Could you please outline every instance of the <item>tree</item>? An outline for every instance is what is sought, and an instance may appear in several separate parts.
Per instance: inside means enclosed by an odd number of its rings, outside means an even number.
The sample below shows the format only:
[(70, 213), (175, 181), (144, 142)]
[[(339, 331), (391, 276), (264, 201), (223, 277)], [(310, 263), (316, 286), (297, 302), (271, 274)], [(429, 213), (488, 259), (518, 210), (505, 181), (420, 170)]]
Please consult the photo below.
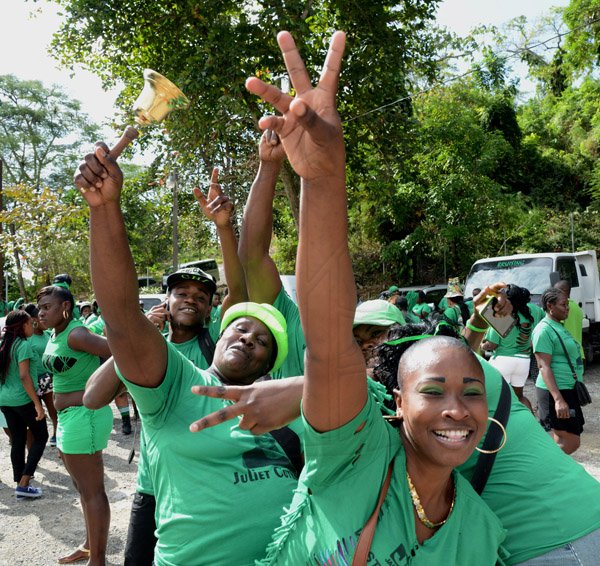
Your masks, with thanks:
[[(170, 148), (179, 151), (179, 163), (192, 177), (200, 169), (207, 173), (213, 165), (220, 165), (224, 174), (236, 179), (241, 187), (253, 172), (240, 171), (240, 166), (249, 161), (257, 143), (256, 123), (266, 108), (244, 89), (244, 80), (251, 75), (278, 82), (285, 72), (280, 59), (275, 38), (277, 30), (287, 29), (296, 35), (311, 75), (321, 63), (331, 31), (338, 28), (349, 31), (348, 53), (343, 72), (339, 106), (344, 118), (354, 118), (407, 94), (411, 83), (424, 76), (434, 76), (438, 67), (436, 52), (440, 35), (431, 26), (438, 0), (360, 2), (349, 0), (235, 2), (231, 0), (211, 0), (165, 3), (158, 0), (58, 0), (66, 19), (54, 39), (53, 46), (61, 61), (67, 65), (82, 64), (111, 84), (118, 78), (127, 85), (119, 98), (124, 112), (138, 94), (143, 67), (152, 67), (173, 79), (193, 102), (190, 110), (170, 118)], [(386, 114), (348, 122), (346, 129), (350, 168), (361, 167), (352, 154), (359, 142), (369, 139), (383, 161), (406, 151), (405, 124), (410, 118), (410, 104), (393, 106)], [(298, 181), (286, 164), (281, 177), (295, 220), (298, 216)]]
[[(3, 220), (9, 230), (2, 233), (2, 256), (0, 260), (4, 264), (4, 253), (12, 253), (21, 295), (27, 296), (22, 271), (23, 257), (33, 258), (32, 267), (45, 270), (37, 256), (43, 249), (45, 254), (50, 254), (51, 239), (39, 239), (37, 233), (28, 231), (35, 223), (33, 215), (41, 215), (39, 226), (52, 224), (43, 219), (57, 210), (43, 211), (43, 205), (50, 205), (52, 199), (70, 198), (69, 191), (61, 191), (61, 187), (70, 185), (74, 169), (81, 155), (82, 142), (88, 143), (96, 137), (97, 128), (80, 109), (80, 103), (71, 99), (57, 86), (45, 87), (38, 81), (23, 81), (11, 75), (0, 76), (0, 158), (3, 163), (3, 176), (8, 185), (4, 190), (3, 207), (0, 211)], [(35, 252), (30, 242), (37, 242), (41, 247)], [(69, 207), (67, 203), (56, 202), (57, 206)], [(31, 193), (31, 199), (26, 196), (27, 192)], [(50, 188), (55, 192), (51, 196)], [(76, 241), (80, 234), (75, 234)]]

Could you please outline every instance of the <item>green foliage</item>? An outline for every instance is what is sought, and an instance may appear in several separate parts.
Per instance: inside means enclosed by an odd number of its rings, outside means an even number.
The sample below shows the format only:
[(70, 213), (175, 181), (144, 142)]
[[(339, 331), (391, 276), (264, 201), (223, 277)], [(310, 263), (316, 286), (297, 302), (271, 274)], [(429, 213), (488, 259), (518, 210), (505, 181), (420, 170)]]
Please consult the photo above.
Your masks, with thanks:
[(12, 184), (25, 183), (36, 189), (40, 189), (42, 185), (58, 188), (70, 184), (75, 166), (80, 158), (82, 144), (91, 142), (96, 138), (97, 128), (80, 109), (80, 103), (69, 98), (58, 86), (46, 87), (39, 81), (23, 81), (12, 75), (0, 75), (0, 157), (5, 165), (5, 179)]

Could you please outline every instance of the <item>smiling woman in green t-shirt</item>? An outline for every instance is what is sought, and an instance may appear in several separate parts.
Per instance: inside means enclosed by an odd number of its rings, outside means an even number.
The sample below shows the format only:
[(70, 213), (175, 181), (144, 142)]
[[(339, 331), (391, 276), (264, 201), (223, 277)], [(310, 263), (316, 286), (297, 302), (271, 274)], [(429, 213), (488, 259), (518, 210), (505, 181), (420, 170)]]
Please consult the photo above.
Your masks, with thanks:
[[(371, 563), (495, 564), (504, 533), (497, 518), (452, 469), (466, 460), (486, 428), (487, 410), (482, 370), (471, 352), (455, 339), (435, 338), (406, 359), (397, 399), (397, 413), (404, 423), (401, 436), (384, 422), (367, 393), (366, 365), (352, 332), (355, 312), (356, 288), (350, 259), (346, 210), (345, 157), (342, 129), (335, 101), (345, 37), (341, 32), (334, 33), (320, 79), (314, 90), (291, 35), (283, 31), (278, 37), (296, 94), (296, 99), (253, 77), (247, 84), (250, 90), (275, 106), (283, 115), (263, 118), (260, 127), (277, 129), (291, 165), (302, 180), (297, 266), (298, 302), (307, 344), (303, 396), (306, 465), (291, 508), (267, 555), (267, 562), (277, 564), (350, 564), (356, 554), (358, 534), (375, 508), (384, 480), (390, 471), (390, 484), (370, 547)], [(445, 365), (428, 351), (441, 355)]]

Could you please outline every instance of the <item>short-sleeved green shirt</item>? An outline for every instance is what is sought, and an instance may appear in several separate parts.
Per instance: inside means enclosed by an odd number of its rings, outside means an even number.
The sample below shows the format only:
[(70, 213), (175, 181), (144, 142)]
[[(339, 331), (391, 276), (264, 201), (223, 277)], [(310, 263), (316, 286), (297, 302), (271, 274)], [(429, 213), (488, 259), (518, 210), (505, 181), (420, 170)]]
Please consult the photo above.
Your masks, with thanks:
[(529, 321), (526, 317), (519, 313), (519, 325), (515, 325), (504, 338), (495, 330), (490, 326), (484, 339), (498, 346), (492, 353), (492, 358), (499, 356), (530, 358), (532, 351), (531, 335), (536, 322)]
[(412, 309), (412, 313), (416, 316), (421, 320), (426, 319), (431, 312), (430, 306), (426, 303), (416, 303)]
[(46, 330), (40, 334), (34, 334), (30, 337), (28, 339), (31, 344), (34, 356), (31, 361), (31, 366), (30, 371), (37, 390), (37, 377), (46, 373), (46, 371), (42, 364), (42, 358), (47, 344), (50, 338), (50, 331)]
[(296, 473), (284, 451), (271, 435), (256, 436), (238, 426), (239, 421), (235, 419), (197, 433), (188, 431), (192, 421), (232, 403), (226, 400), (202, 397), (192, 394), (190, 388), (194, 385), (221, 385), (217, 378), (195, 366), (180, 354), (172, 344), (167, 343), (168, 362), (164, 381), (157, 388), (145, 388), (126, 381), (117, 368), (117, 372), (137, 404), (144, 428), (149, 470), (156, 500), (157, 545), (155, 551), (156, 566), (177, 566), (199, 564), (250, 566), (261, 556), (273, 530), (278, 523), (283, 506), (289, 504), (297, 482)]
[(390, 461), (394, 459), (391, 483), (380, 513), (371, 549), (369, 564), (466, 566), (494, 565), (497, 561), (499, 549), (505, 534), (500, 522), (462, 476), (454, 471), (456, 491), (455, 505), (447, 521), (431, 538), (420, 545), (416, 536), (412, 502), (407, 483), (405, 455), (398, 433), (383, 420), (374, 400), (370, 395), (365, 406), (355, 418), (339, 429), (319, 434), (305, 422), (305, 451), (306, 463), (291, 508), (282, 519), (282, 526), (277, 530), (261, 565), (306, 565), (351, 564), (360, 532), (375, 507)]
[[(137, 482), (136, 491), (147, 494), (154, 494), (151, 478), (148, 468), (145, 443), (144, 426), (141, 426), (139, 457), (138, 461)], [(198, 339), (196, 338), (182, 343), (171, 343), (182, 355), (193, 363), (197, 367), (204, 370), (208, 368), (210, 364), (205, 358), (199, 346)]]
[[(536, 326), (533, 332), (533, 353), (542, 353), (551, 355), (551, 367), (558, 389), (573, 389), (575, 381), (569, 363), (569, 359), (579, 379), (582, 382), (583, 368), (583, 363), (580, 353), (580, 347), (563, 325), (546, 317)], [(536, 387), (548, 390), (540, 371), (536, 383)], [(556, 333), (558, 333), (564, 344), (569, 358), (565, 356), (564, 350)]]
[[(31, 347), (31, 343), (26, 339), (17, 338), (11, 348), (11, 359), (4, 383), (0, 383), (0, 406), (4, 406), (13, 407), (25, 405), (32, 402), (24, 388), (20, 377), (19, 364), (28, 359), (30, 360), (30, 375), (31, 373), (31, 360), (35, 355)], [(31, 379), (35, 390), (37, 387), (37, 375)]]
[(53, 375), (53, 389), (55, 393), (66, 393), (84, 390), (88, 379), (100, 364), (99, 357), (85, 352), (71, 349), (68, 344), (68, 336), (75, 328), (83, 325), (80, 321), (72, 320), (64, 330), (57, 335), (53, 332), (47, 344), (42, 360), (45, 370)]
[(282, 366), (272, 374), (273, 379), (304, 375), (304, 352), (306, 348), (306, 344), (303, 330), (301, 326), (298, 307), (292, 300), (282, 286), (282, 287), (273, 304), (273, 306), (281, 312), (285, 319), (287, 324), (288, 346), (288, 354)]
[[(511, 554), (505, 562), (509, 565), (514, 565), (543, 554), (588, 534), (600, 527), (600, 483), (570, 456), (565, 454), (542, 428), (533, 415), (516, 397), (511, 387), (511, 409), (506, 428), (508, 437), (505, 445), (497, 454), (482, 497), (498, 517), (507, 531), (507, 537), (502, 546)], [(498, 404), (503, 378), (496, 368), (480, 358), (485, 375), (486, 393), (490, 416), (494, 415)], [(469, 481), (473, 474), (479, 453), (474, 451), (472, 456), (458, 469)]]

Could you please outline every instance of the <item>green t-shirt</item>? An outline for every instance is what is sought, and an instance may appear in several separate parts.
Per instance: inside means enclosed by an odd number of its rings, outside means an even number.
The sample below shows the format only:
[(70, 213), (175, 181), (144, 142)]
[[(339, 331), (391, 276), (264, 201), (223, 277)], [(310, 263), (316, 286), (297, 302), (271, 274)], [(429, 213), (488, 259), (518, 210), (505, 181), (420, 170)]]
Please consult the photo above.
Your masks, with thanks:
[[(144, 429), (144, 425), (141, 426), (139, 456), (138, 463), (136, 491), (147, 494), (154, 494), (150, 473), (148, 467), (145, 444)], [(202, 353), (197, 337), (183, 343), (171, 343), (182, 355), (200, 369), (208, 369), (209, 364)]]
[(584, 352), (582, 344), (583, 321), (584, 317), (584, 312), (574, 300), (569, 299), (568, 303), (569, 307), (569, 314), (566, 320), (562, 324), (579, 344), (581, 357), (584, 358)]
[(126, 381), (117, 369), (120, 378), (124, 381), (140, 412), (144, 428), (149, 470), (156, 497), (157, 545), (155, 551), (156, 566), (203, 564), (250, 566), (261, 556), (273, 530), (278, 523), (283, 506), (289, 504), (297, 482), (296, 472), (281, 447), (271, 435), (256, 436), (238, 426), (238, 418), (196, 433), (189, 432), (190, 422), (230, 404), (230, 401), (197, 396), (189, 390), (194, 385), (222, 385), (217, 378), (197, 368), (167, 342), (168, 362), (164, 381), (157, 388), (144, 388)]
[(492, 353), (492, 358), (499, 356), (530, 358), (532, 351), (531, 335), (534, 327), (533, 323), (520, 313), (518, 313), (519, 319), (519, 325), (515, 325), (504, 339), (496, 330), (491, 327), (487, 331), (485, 339), (490, 342), (498, 346)]
[(422, 303), (420, 304), (415, 304), (412, 309), (412, 313), (421, 320), (426, 319), (431, 312), (430, 306), (426, 303)]
[(536, 304), (532, 302), (531, 302), (527, 304), (527, 305), (534, 319), (534, 326), (538, 324), (545, 316), (545, 312), (544, 311), (541, 307)]
[(259, 564), (264, 565), (351, 564), (360, 531), (375, 508), (390, 461), (394, 458), (393, 471), (389, 490), (380, 512), (371, 550), (369, 565), (478, 566), (495, 564), (505, 533), (498, 519), (459, 473), (453, 473), (456, 489), (455, 505), (446, 523), (429, 539), (419, 545), (416, 535), (412, 500), (407, 486), (405, 455), (398, 432), (383, 420), (374, 400), (370, 395), (365, 406), (355, 418), (339, 429), (319, 434), (305, 422), (305, 450), (306, 464), (291, 506), (267, 550), (267, 557)]
[[(506, 427), (508, 439), (506, 444), (497, 454), (482, 497), (498, 517), (507, 531), (507, 537), (502, 546), (511, 554), (506, 564), (514, 565), (550, 551), (600, 528), (600, 483), (586, 472), (582, 466), (563, 452), (543, 429), (529, 410), (519, 402), (511, 388), (511, 411)], [(480, 358), (485, 373), (486, 393), (490, 416), (494, 415), (499, 399), (503, 379), (498, 370)], [(467, 478), (471, 479), (479, 452), (474, 452), (467, 462), (457, 469)]]
[(34, 333), (28, 340), (31, 344), (32, 349), (35, 357), (31, 359), (31, 365), (30, 372), (34, 380), (36, 391), (38, 387), (37, 382), (38, 377), (46, 373), (46, 371), (42, 364), (42, 358), (47, 344), (51, 335), (50, 331), (46, 330), (39, 335)]
[(299, 311), (297, 306), (288, 295), (283, 286), (280, 291), (273, 304), (273, 306), (281, 312), (285, 319), (287, 324), (288, 346), (288, 354), (282, 366), (271, 375), (274, 379), (304, 375), (304, 352), (306, 348), (306, 344), (303, 330), (301, 326)]
[(53, 375), (53, 389), (55, 393), (67, 393), (84, 390), (87, 382), (92, 373), (99, 367), (100, 363), (99, 357), (88, 353), (71, 349), (68, 345), (68, 335), (76, 328), (84, 325), (79, 321), (72, 320), (64, 330), (57, 335), (53, 332), (47, 344), (42, 359), (44, 369)]
[[(27, 359), (31, 360), (35, 355), (32, 350), (30, 342), (26, 339), (17, 338), (11, 347), (10, 362), (4, 383), (0, 383), (0, 406), (14, 407), (24, 405), (33, 402), (25, 390), (19, 374), (19, 363)], [(33, 388), (37, 390), (37, 384), (32, 377)]]
[(91, 315), (86, 321), (85, 325), (89, 330), (95, 334), (100, 335), (104, 334), (105, 323), (101, 315), (97, 315), (94, 319), (90, 321)]
[[(533, 334), (533, 353), (543, 353), (551, 355), (551, 367), (558, 389), (573, 389), (575, 381), (569, 363), (569, 359), (579, 379), (582, 382), (583, 368), (583, 362), (580, 353), (580, 347), (568, 331), (560, 324), (547, 317), (535, 327)], [(536, 387), (548, 390), (540, 371), (536, 381)], [(565, 357), (565, 353), (556, 332), (560, 335), (569, 357)]]

